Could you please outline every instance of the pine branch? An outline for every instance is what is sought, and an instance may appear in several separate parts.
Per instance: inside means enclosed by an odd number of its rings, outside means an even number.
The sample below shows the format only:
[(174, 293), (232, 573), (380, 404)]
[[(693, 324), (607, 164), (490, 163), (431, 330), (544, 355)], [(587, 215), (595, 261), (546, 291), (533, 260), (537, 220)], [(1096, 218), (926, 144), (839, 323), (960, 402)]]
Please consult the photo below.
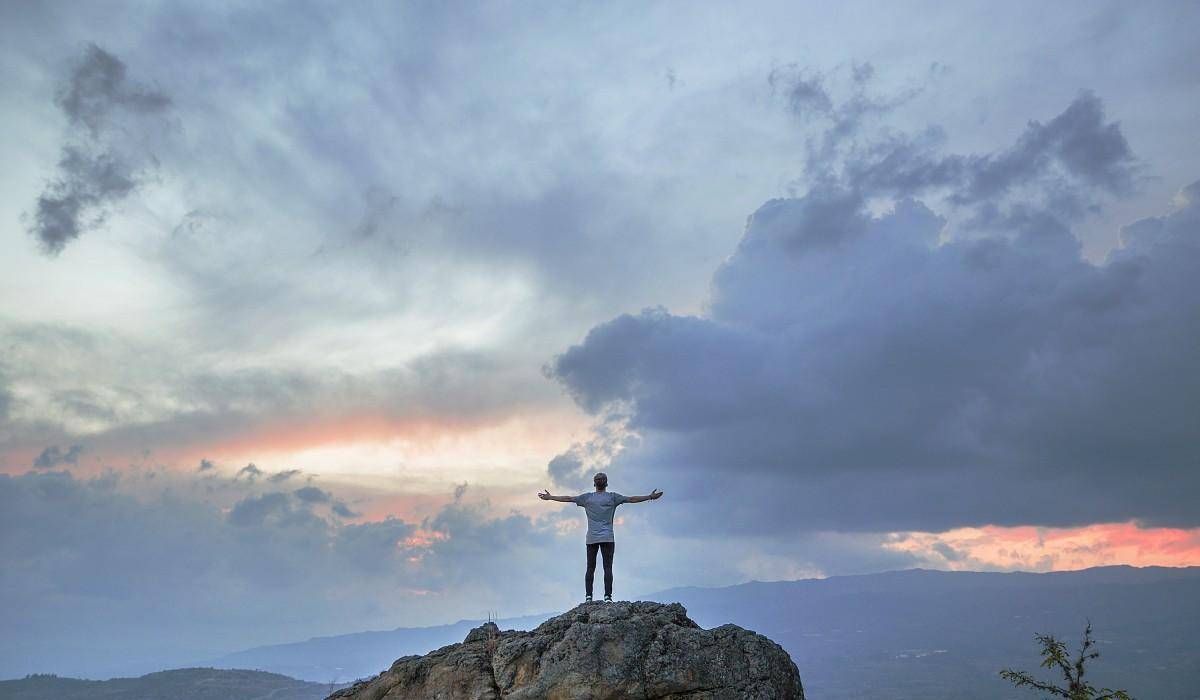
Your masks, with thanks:
[(1048, 683), (1042, 682), (1025, 672), (1008, 669), (1000, 670), (1000, 676), (1014, 684), (1015, 687), (1022, 687), (1027, 686), (1040, 691), (1049, 693), (1056, 696), (1070, 699), (1068, 692), (1063, 689)]
[(1068, 687), (1064, 688), (1037, 679), (1025, 672), (1008, 669), (1000, 671), (1000, 676), (1017, 687), (1026, 687), (1068, 700), (1135, 700), (1125, 691), (1106, 688), (1098, 690), (1084, 680), (1087, 662), (1099, 658), (1100, 652), (1093, 649), (1095, 641), (1092, 635), (1092, 625), (1089, 618), (1078, 653), (1072, 662), (1065, 643), (1050, 635), (1036, 634), (1035, 638), (1041, 646), (1042, 668), (1061, 671)]

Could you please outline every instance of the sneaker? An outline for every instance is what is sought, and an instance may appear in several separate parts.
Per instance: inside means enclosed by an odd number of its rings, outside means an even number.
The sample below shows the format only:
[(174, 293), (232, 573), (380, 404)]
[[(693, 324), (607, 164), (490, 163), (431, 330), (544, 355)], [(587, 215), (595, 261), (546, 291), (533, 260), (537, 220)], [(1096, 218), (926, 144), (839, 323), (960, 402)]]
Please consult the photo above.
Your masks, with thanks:
[(613, 603), (611, 595), (605, 595), (604, 600), (605, 603)]
[(585, 603), (594, 601), (593, 600), (593, 596), (589, 594), (585, 596)]

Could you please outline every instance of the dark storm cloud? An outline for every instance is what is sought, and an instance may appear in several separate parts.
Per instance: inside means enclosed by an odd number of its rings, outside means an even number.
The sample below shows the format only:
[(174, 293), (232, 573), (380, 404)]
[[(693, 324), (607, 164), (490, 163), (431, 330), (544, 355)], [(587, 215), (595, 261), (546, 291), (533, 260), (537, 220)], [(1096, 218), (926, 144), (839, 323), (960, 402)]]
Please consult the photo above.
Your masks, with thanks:
[(334, 514), (343, 518), (352, 519), (361, 517), (361, 514), (354, 511), (346, 504), (342, 502), (336, 502), (331, 505), (331, 510)]
[(63, 464), (69, 464), (73, 466), (77, 466), (79, 457), (83, 450), (82, 445), (73, 445), (64, 452), (59, 446), (50, 446), (45, 448), (33, 462), (33, 467), (41, 469), (50, 469)]
[(804, 122), (824, 122), (827, 126), (818, 136), (808, 138), (804, 166), (810, 177), (825, 180), (835, 177), (832, 167), (835, 155), (849, 143), (853, 143), (868, 121), (887, 115), (919, 94), (922, 88), (909, 88), (889, 96), (878, 96), (871, 88), (876, 69), (869, 63), (850, 63), (850, 88), (845, 99), (836, 100), (830, 86), (838, 77), (837, 72), (823, 73), (809, 67), (800, 67), (794, 64), (775, 68), (768, 75), (767, 82), (773, 92), (785, 99), (789, 110)]
[(1018, 184), (1028, 183), (1057, 163), (1067, 173), (1086, 184), (1119, 194), (1129, 191), (1133, 187), (1135, 159), (1129, 146), (1117, 123), (1105, 123), (1102, 101), (1094, 94), (1085, 91), (1061, 114), (1045, 124), (1032, 121), (1014, 146), (1003, 153), (968, 160), (966, 186), (956, 196), (963, 201), (977, 201), (989, 198)]
[(294, 491), (293, 494), (300, 500), (306, 503), (327, 503), (331, 501), (332, 495), (328, 492), (314, 486), (306, 486)]
[(435, 546), (439, 553), (476, 560), (482, 568), (490, 570), (501, 570), (505, 548), (540, 542), (544, 537), (544, 531), (527, 516), (514, 511), (510, 515), (496, 518), (487, 518), (484, 513), (484, 504), (468, 504), (460, 500), (447, 505), (435, 515), (422, 520), (422, 529), (443, 534), (444, 538), (437, 541)]
[(311, 509), (311, 505), (330, 503), (333, 499), (333, 494), (313, 486), (306, 486), (289, 493), (277, 491), (248, 496), (240, 500), (233, 506), (228, 515), (228, 522), (237, 527), (261, 526), (265, 524), (288, 528), (323, 529), (328, 523)]
[(264, 472), (253, 463), (249, 463), (238, 471), (235, 476), (235, 479), (246, 476), (249, 481), (253, 482), (258, 477), (262, 475)]
[(965, 156), (940, 154), (937, 149), (942, 137), (940, 129), (933, 127), (918, 136), (896, 135), (865, 145), (846, 161), (846, 177), (853, 188), (875, 194), (907, 196), (938, 187), (948, 188), (950, 201), (959, 205), (993, 203), (1017, 188), (1034, 185), (1052, 190), (1049, 194), (1059, 196), (1058, 210), (1077, 216), (1088, 202), (1078, 200), (1083, 194), (1095, 191), (1118, 195), (1130, 192), (1136, 184), (1138, 164), (1117, 122), (1106, 122), (1102, 100), (1085, 90), (1061, 114), (1044, 124), (1032, 120), (1012, 147), (995, 154)]
[(292, 511), (290, 500), (287, 494), (279, 492), (274, 492), (248, 497), (236, 503), (229, 514), (229, 522), (234, 525), (241, 526), (261, 525), (269, 518), (290, 515)]
[[(801, 198), (770, 201), (751, 216), (736, 252), (714, 273), (707, 317), (676, 316), (660, 309), (622, 316), (593, 328), (581, 344), (558, 356), (550, 370), (580, 405), (591, 413), (624, 412), (644, 444), (617, 457), (613, 470), (672, 484), (680, 502), (668, 527), (753, 532), (787, 527), (852, 530), (944, 529), (985, 523), (1067, 525), (1129, 519), (1184, 526), (1200, 525), (1196, 414), (1200, 416), (1200, 287), (1200, 205), (1190, 188), (1177, 211), (1123, 228), (1122, 243), (1101, 266), (1087, 262), (1063, 217), (1043, 199), (1022, 202), (1020, 185), (1043, 180), (1081, 194), (1121, 191), (1130, 184), (1132, 157), (1116, 125), (1104, 123), (1097, 99), (1085, 94), (1048, 124), (1031, 123), (1013, 147), (995, 155), (961, 160), (963, 171), (930, 179), (971, 204), (965, 226), (939, 245), (947, 221), (916, 199), (903, 199), (877, 218), (866, 211), (865, 199), (897, 189), (913, 159), (877, 160), (870, 178), (851, 168), (843, 181), (820, 183)], [(577, 455), (569, 451), (552, 462), (551, 476), (578, 472)], [(729, 517), (700, 520), (691, 506), (718, 502)], [(996, 215), (981, 228), (980, 203), (995, 205)]]
[(285, 481), (302, 473), (300, 469), (288, 469), (277, 472), (268, 477), (266, 481), (273, 483), (279, 483)]
[(107, 206), (121, 200), (136, 189), (144, 171), (153, 165), (154, 157), (129, 143), (146, 137), (146, 133), (133, 133), (121, 123), (128, 118), (132, 128), (144, 117), (155, 117), (164, 113), (171, 103), (167, 95), (128, 81), (125, 63), (95, 44), (89, 44), (82, 57), (78, 59), (66, 84), (60, 88), (56, 101), (71, 126), (57, 165), (57, 173), (38, 198), (29, 228), (47, 253), (56, 254), (84, 232), (102, 224), (107, 216)]
[(835, 99), (831, 85), (838, 76), (792, 66), (774, 69), (767, 78), (771, 89), (785, 98), (789, 110), (804, 122), (824, 123), (824, 129), (807, 140), (804, 168), (813, 184), (812, 193), (839, 183), (850, 200), (865, 196), (909, 197), (937, 190), (953, 206), (977, 208), (977, 225), (995, 228), (1010, 227), (1033, 210), (1060, 220), (1072, 220), (1099, 210), (1096, 195), (1129, 195), (1137, 185), (1140, 166), (1117, 123), (1106, 121), (1103, 103), (1092, 91), (1082, 91), (1062, 113), (1045, 123), (1031, 121), (1010, 148), (991, 154), (943, 154), (940, 148), (945, 137), (942, 128), (934, 124), (915, 134), (868, 129), (869, 122), (886, 116), (921, 93), (922, 87), (910, 88), (889, 96), (877, 96), (873, 89), (874, 68), (869, 64), (853, 64), (845, 99)]
[[(134, 189), (134, 168), (115, 154), (103, 152), (92, 155), (76, 147), (70, 146), (64, 148), (58, 164), (58, 176), (38, 198), (31, 232), (38, 237), (45, 251), (52, 254), (60, 253), (68, 242), (78, 237), (84, 231), (101, 225), (107, 216), (101, 207), (124, 197)], [(96, 214), (91, 220), (85, 218), (90, 211)]]
[(95, 137), (106, 128), (113, 112), (120, 109), (135, 113), (155, 113), (165, 109), (172, 103), (168, 97), (160, 93), (130, 82), (126, 79), (127, 67), (116, 57), (92, 42), (76, 65), (68, 82), (59, 92), (56, 101), (73, 126), (82, 126)]
[(825, 88), (823, 75), (811, 70), (802, 70), (795, 66), (774, 68), (768, 75), (768, 84), (774, 89), (783, 93), (791, 110), (801, 117), (828, 116), (833, 110), (833, 102)]
[(551, 459), (548, 466), (549, 473), (554, 482), (566, 485), (575, 485), (582, 481), (585, 468), (577, 448), (573, 448)]
[[(552, 459), (548, 466), (549, 473), (554, 483), (574, 489), (587, 489), (591, 487), (594, 473), (604, 468), (618, 451), (627, 446), (628, 438), (624, 430), (626, 416), (618, 411), (613, 411), (601, 422), (593, 427), (591, 439), (573, 444), (568, 450)], [(577, 401), (584, 397), (581, 392), (573, 392)], [(594, 404), (597, 411), (609, 401)], [(548, 373), (553, 376), (554, 368), (546, 368)]]
[(834, 141), (851, 136), (857, 132), (866, 118), (886, 114), (918, 94), (920, 89), (906, 89), (893, 96), (882, 97), (871, 92), (870, 88), (875, 75), (875, 68), (869, 63), (851, 63), (849, 67), (851, 80), (848, 98), (836, 101), (827, 85), (837, 76), (825, 74), (810, 67), (800, 67), (794, 64), (773, 69), (768, 75), (768, 84), (776, 94), (782, 94), (790, 110), (797, 116), (805, 120), (825, 119), (833, 123), (825, 137)]

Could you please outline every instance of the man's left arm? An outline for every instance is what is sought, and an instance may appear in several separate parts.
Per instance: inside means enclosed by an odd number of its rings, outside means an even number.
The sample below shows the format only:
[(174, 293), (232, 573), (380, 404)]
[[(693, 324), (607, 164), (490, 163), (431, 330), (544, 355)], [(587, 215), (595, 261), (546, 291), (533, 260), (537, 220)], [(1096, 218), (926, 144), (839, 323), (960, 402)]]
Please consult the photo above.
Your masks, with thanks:
[(649, 494), (644, 496), (632, 496), (627, 499), (626, 503), (637, 503), (652, 500), (656, 500), (662, 497), (663, 492), (656, 489)]

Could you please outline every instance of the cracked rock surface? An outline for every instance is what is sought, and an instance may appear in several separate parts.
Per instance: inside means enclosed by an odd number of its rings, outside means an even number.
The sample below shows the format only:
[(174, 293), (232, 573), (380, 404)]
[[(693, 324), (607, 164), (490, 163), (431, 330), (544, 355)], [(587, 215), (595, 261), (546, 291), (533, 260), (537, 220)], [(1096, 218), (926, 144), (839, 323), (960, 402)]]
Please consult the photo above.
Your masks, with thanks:
[(732, 700), (804, 699), (799, 672), (787, 653), (770, 639), (732, 624), (705, 630), (688, 618), (683, 605), (643, 602), (587, 603), (546, 621), (532, 631), (502, 631), (492, 622), (471, 630), (463, 643), (447, 646), (422, 656), (402, 656), (385, 672), (330, 695), (330, 699), (376, 700), (408, 698), (427, 700), (531, 700), (539, 697), (551, 700), (655, 699)]

